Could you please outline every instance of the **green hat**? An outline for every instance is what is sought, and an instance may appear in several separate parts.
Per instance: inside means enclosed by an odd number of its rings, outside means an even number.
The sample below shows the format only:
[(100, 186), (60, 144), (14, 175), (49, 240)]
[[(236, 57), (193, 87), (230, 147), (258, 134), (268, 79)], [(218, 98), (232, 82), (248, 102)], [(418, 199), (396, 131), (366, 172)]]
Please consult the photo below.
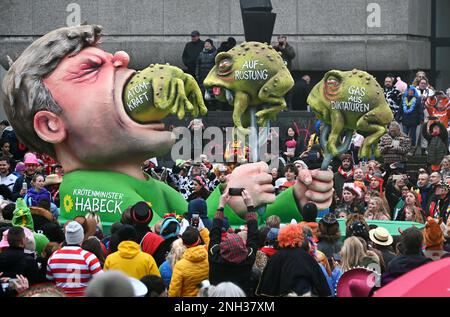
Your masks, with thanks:
[(36, 247), (36, 254), (39, 256), (41, 256), (42, 252), (48, 243), (50, 242), (48, 238), (43, 234), (34, 232), (34, 235)]
[(34, 224), (30, 209), (29, 208), (25, 203), (25, 202), (22, 198), (18, 198), (16, 204), (16, 208), (13, 213), (12, 224), (13, 226), (17, 226), (26, 227), (31, 230), (34, 231)]

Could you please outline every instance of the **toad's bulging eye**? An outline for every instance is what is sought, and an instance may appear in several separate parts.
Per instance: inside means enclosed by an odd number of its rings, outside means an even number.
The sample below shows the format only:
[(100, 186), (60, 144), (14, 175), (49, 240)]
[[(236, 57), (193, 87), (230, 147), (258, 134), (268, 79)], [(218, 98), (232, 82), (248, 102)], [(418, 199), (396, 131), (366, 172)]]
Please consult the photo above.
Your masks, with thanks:
[(336, 87), (339, 86), (339, 82), (334, 76), (330, 76), (327, 80), (327, 84), (328, 86), (332, 86)]
[(218, 74), (221, 75), (226, 75), (230, 73), (233, 63), (231, 59), (229, 58), (225, 58), (221, 60), (218, 65)]

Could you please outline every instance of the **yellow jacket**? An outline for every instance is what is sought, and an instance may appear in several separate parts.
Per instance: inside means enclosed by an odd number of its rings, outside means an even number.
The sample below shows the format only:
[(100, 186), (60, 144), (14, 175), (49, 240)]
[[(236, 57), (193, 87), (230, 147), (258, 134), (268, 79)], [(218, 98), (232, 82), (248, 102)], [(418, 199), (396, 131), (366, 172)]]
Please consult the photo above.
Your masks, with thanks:
[(207, 250), (204, 245), (198, 245), (198, 246), (186, 249), (182, 259), (175, 264), (169, 288), (169, 297), (192, 297), (197, 296), (199, 290), (198, 285), (204, 280), (208, 279), (209, 275), (209, 267)]
[(150, 255), (141, 251), (139, 244), (132, 241), (122, 241), (118, 247), (118, 251), (111, 254), (107, 257), (104, 266), (104, 270), (119, 270), (134, 278), (139, 279), (147, 275), (154, 275), (161, 276), (154, 258)]

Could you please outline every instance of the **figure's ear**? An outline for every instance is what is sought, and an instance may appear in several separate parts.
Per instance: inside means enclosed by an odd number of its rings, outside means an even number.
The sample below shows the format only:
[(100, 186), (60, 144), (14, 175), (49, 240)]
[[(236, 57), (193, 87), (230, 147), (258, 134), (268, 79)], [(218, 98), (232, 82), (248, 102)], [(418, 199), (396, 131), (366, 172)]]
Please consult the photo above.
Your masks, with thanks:
[(34, 119), (34, 128), (39, 137), (43, 140), (47, 142), (55, 144), (60, 143), (66, 138), (66, 131), (65, 126), (61, 118), (57, 114), (47, 111), (40, 111), (35, 114)]

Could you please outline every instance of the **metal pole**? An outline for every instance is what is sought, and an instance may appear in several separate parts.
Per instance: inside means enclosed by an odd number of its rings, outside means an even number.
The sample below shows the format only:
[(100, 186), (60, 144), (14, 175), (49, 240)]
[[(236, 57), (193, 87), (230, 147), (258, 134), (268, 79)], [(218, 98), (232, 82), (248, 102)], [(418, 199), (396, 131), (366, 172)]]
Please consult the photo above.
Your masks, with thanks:
[[(259, 144), (258, 140), (259, 138), (258, 133), (258, 129), (256, 119), (256, 107), (250, 107), (250, 129), (251, 133), (249, 137), (250, 157), (250, 161), (253, 162), (257, 162), (259, 158)], [(255, 133), (254, 137), (252, 134)]]

